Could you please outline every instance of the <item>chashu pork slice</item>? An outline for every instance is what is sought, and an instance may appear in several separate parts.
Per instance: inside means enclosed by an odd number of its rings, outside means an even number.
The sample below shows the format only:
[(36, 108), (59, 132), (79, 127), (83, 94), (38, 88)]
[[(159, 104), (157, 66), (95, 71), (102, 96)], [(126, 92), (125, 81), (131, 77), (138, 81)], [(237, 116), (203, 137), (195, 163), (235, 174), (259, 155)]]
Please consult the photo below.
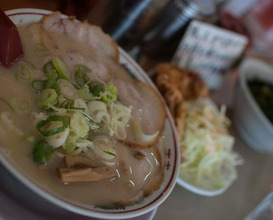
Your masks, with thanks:
[(160, 96), (154, 90), (144, 83), (137, 80), (133, 81), (134, 85), (122, 80), (116, 79), (114, 82), (118, 89), (119, 93), (118, 98), (120, 102), (124, 105), (128, 107), (132, 106), (132, 115), (133, 117), (130, 122), (130, 127), (133, 129), (129, 129), (126, 139), (121, 141), (131, 146), (134, 146), (142, 148), (149, 147), (156, 143), (165, 125), (166, 113), (164, 104)]
[(92, 50), (94, 50), (100, 54), (105, 55), (117, 61), (119, 56), (117, 44), (110, 36), (104, 33), (100, 27), (86, 23), (79, 22), (75, 19), (71, 18), (63, 18), (60, 12), (54, 12), (54, 13), (44, 16), (40, 23), (40, 27), (36, 27), (42, 35), (43, 34), (42, 30), (44, 30), (56, 33), (63, 34), (76, 40), (83, 43)]

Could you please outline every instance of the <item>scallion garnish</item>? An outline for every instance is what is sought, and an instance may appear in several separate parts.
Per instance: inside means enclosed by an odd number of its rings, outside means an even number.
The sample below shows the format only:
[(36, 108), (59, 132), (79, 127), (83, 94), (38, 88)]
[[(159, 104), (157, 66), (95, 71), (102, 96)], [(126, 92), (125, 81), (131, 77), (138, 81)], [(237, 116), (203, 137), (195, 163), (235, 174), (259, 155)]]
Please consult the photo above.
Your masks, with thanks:
[(45, 89), (41, 91), (39, 99), (39, 103), (42, 107), (46, 107), (50, 104), (53, 105), (57, 103), (58, 102), (58, 98), (57, 93), (55, 90), (56, 89)]
[[(54, 116), (50, 116), (45, 120), (43, 120), (38, 123), (36, 127), (40, 133), (44, 136), (49, 136), (54, 135), (58, 133), (62, 132), (68, 127), (68, 123), (66, 121), (63, 117), (56, 115), (52, 115)], [(62, 122), (62, 125), (58, 127), (52, 129), (46, 130), (46, 128), (50, 123), (54, 122), (58, 122), (58, 121)]]
[(88, 121), (93, 123), (97, 125), (98, 125), (99, 128), (99, 122), (98, 122), (90, 116), (84, 112), (82, 112), (84, 116), (88, 119)]
[(18, 64), (18, 65), (15, 75), (17, 80), (25, 82), (30, 82), (32, 78), (32, 74), (34, 69), (35, 69), (34, 65), (31, 64), (31, 63), (20, 61)]
[(77, 84), (78, 87), (81, 87), (88, 83), (89, 80), (86, 74), (82, 72), (78, 72), (78, 70), (75, 75), (75, 80)]
[(68, 80), (70, 79), (70, 72), (69, 70), (63, 61), (57, 57), (58, 58), (54, 58), (52, 61), (52, 63), (58, 73), (60, 77), (60, 78)]
[(80, 110), (84, 111), (85, 109), (86, 108), (76, 107), (74, 105), (74, 101), (70, 100), (66, 100), (62, 102), (60, 106), (61, 108), (72, 109), (76, 110)]
[(81, 87), (78, 91), (79, 95), (83, 100), (87, 102), (95, 100), (95, 99), (94, 95), (90, 92), (90, 89), (88, 85), (86, 83), (85, 85)]
[(44, 89), (46, 85), (46, 81), (44, 80), (34, 80), (31, 82), (31, 86), (34, 91), (38, 93), (41, 92), (42, 89)]
[(107, 151), (105, 149), (104, 153), (105, 153), (112, 156), (116, 156), (116, 154), (112, 153), (113, 152)]
[(46, 73), (47, 73), (54, 69), (54, 67), (52, 63), (52, 61), (50, 61), (46, 63), (43, 67), (43, 72)]
[(80, 72), (87, 73), (92, 71), (86, 66), (82, 64), (78, 64), (77, 67), (77, 71)]
[(2, 102), (8, 106), (12, 111), (16, 111), (15, 110), (11, 104), (3, 98), (1, 96), (0, 98), (0, 102)]
[(90, 92), (95, 96), (99, 97), (102, 91), (103, 92), (104, 91), (104, 87), (101, 85), (96, 85), (88, 87), (90, 88)]
[(35, 50), (34, 53), (36, 53), (38, 55), (45, 55), (50, 54), (50, 53), (49, 49), (44, 46), (45, 45), (39, 44)]
[(58, 76), (58, 72), (54, 69), (51, 69), (50, 71), (46, 73), (47, 78), (50, 80), (57, 80), (59, 75)]
[(77, 66), (77, 70), (75, 74), (75, 80), (78, 86), (81, 87), (88, 83), (90, 80), (87, 75), (87, 73), (91, 72), (91, 70), (87, 67), (81, 64), (80, 64), (78, 65)]
[(52, 156), (55, 151), (56, 150), (48, 146), (45, 140), (39, 140), (34, 146), (32, 154), (32, 158), (35, 163), (40, 164), (45, 164), (50, 160)]

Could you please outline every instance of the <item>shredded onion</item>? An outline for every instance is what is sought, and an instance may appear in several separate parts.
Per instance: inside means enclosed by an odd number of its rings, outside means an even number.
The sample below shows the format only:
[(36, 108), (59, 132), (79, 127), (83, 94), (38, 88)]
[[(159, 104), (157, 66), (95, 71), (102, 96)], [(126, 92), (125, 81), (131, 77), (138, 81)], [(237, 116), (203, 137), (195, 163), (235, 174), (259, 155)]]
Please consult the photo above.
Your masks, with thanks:
[(109, 113), (111, 117), (111, 120), (109, 125), (109, 129), (110, 135), (114, 135), (119, 139), (125, 139), (127, 136), (126, 132), (126, 128), (131, 117), (131, 113), (132, 109), (122, 105), (123, 104), (115, 103), (111, 103), (109, 106)]

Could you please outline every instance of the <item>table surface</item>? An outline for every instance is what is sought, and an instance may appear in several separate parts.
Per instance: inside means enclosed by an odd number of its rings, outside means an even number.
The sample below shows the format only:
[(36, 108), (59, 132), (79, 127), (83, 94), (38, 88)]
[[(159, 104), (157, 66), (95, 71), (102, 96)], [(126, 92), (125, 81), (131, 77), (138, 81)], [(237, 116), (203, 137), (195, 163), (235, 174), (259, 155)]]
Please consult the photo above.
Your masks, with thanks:
[(231, 186), (221, 195), (213, 197), (208, 197), (197, 195), (181, 187), (177, 184), (171, 194), (167, 199), (158, 209), (154, 218), (154, 220), (163, 220), (167, 219), (178, 220), (184, 219), (189, 220), (231, 220), (229, 219), (238, 220), (243, 220), (273, 189), (273, 174), (272, 170), (273, 166), (273, 155), (270, 155), (256, 152), (249, 147), (236, 135), (235, 131), (233, 131), (236, 138), (236, 142), (234, 148), (234, 150), (242, 155), (244, 159), (244, 164), (238, 167), (238, 177)]

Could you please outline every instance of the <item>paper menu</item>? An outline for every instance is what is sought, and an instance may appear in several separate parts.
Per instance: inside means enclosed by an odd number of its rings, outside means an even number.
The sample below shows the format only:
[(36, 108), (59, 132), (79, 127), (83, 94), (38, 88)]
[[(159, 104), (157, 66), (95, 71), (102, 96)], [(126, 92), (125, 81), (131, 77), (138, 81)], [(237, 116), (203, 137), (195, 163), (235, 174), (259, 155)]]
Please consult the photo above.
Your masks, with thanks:
[(202, 22), (194, 20), (189, 26), (174, 55), (172, 62), (183, 68), (194, 70), (199, 73), (210, 89), (217, 89), (221, 86), (224, 73), (230, 69), (233, 64), (242, 54), (246, 46), (248, 41), (246, 37), (218, 27)]

